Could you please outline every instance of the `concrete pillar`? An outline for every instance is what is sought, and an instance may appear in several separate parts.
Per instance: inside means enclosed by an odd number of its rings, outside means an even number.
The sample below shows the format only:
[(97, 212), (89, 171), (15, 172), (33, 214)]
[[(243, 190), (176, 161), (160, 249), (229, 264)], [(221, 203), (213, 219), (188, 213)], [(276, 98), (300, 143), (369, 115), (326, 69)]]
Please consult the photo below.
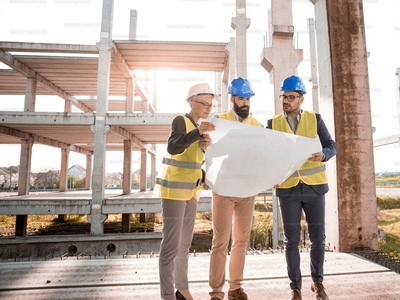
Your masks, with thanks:
[[(316, 32), (316, 37), (318, 53), (317, 58), (318, 56), (318, 73), (322, 75), (318, 78), (319, 84), (319, 96), (320, 102), (319, 109), (326, 125), (331, 135), (335, 140), (335, 129), (334, 118), (333, 99), (332, 78), (331, 55), (329, 43), (328, 27), (328, 23), (326, 15), (326, 5), (325, 0), (315, 2), (315, 16), (316, 14), (315, 27), (319, 29)], [(337, 187), (336, 156), (327, 163), (327, 170), (330, 190), (326, 195), (325, 221), (326, 225), (326, 245), (332, 250), (339, 251), (339, 226), (338, 221), (339, 219)]]
[(72, 110), (72, 101), (70, 100), (65, 100), (64, 105), (64, 112), (66, 113), (70, 113)]
[(88, 220), (91, 224), (91, 234), (104, 234), (104, 222), (107, 218), (107, 215), (102, 213), (102, 205), (104, 198), (104, 190), (106, 154), (106, 134), (109, 130), (109, 126), (105, 124), (108, 107), (108, 99), (110, 79), (110, 72), (111, 56), (110, 49), (113, 47), (111, 38), (112, 30), (113, 8), (114, 4), (113, 0), (103, 0), (100, 42), (96, 44), (99, 51), (99, 61), (97, 87), (96, 116), (95, 124), (91, 128), (94, 133), (94, 156), (92, 182), (92, 199), (91, 212), (88, 216)]
[(36, 94), (37, 82), (36, 78), (27, 78), (26, 87), (25, 99), (24, 106), (24, 111), (29, 112), (35, 112)]
[(27, 220), (28, 216), (26, 215), (17, 215), (16, 218), (16, 223), (15, 236), (26, 236), (27, 230)]
[(250, 19), (246, 17), (246, 0), (236, 0), (236, 17), (233, 17), (231, 21), (231, 26), (236, 32), (236, 72), (237, 76), (243, 77), (247, 78), (247, 44), (246, 31), (250, 25)]
[(88, 155), (90, 154), (86, 155), (86, 171), (85, 188), (86, 190), (90, 190), (92, 186), (92, 155)]
[(130, 195), (131, 193), (132, 172), (132, 166), (131, 168), (132, 162), (132, 141), (130, 140), (124, 140), (124, 148), (123, 169), (123, 183), (122, 181), (123, 187), (123, 194), (126, 195)]
[(153, 76), (152, 93), (152, 98), (151, 102), (155, 110), (157, 110), (157, 93), (158, 79), (158, 75), (157, 70), (153, 70)]
[(141, 149), (141, 159), (140, 178), (140, 191), (146, 191), (147, 187), (147, 174), (146, 176), (147, 170), (147, 150), (145, 149)]
[(70, 149), (67, 147), (61, 149), (61, 160), (60, 179), (60, 184), (59, 190), (60, 192), (64, 192), (67, 191), (68, 179), (68, 166)]
[[(131, 181), (132, 173), (131, 169), (132, 153), (132, 144), (131, 140), (124, 140), (124, 148), (123, 171), (123, 194), (126, 195), (130, 195), (131, 193)], [(130, 232), (131, 226), (131, 214), (122, 214), (122, 233), (126, 233)]]
[(127, 78), (126, 81), (126, 93), (125, 112), (128, 113), (132, 113), (134, 110), (134, 98), (135, 82), (133, 78)]
[(280, 92), (280, 86), (284, 78), (293, 74), (296, 74), (296, 69), (303, 57), (303, 50), (295, 49), (293, 40), (294, 30), (292, 15), (292, 0), (271, 0), (271, 17), (270, 28), (271, 38), (267, 40), (271, 41), (272, 45), (263, 49), (261, 53), (261, 65), (270, 73), (270, 77), (273, 83), (274, 89), (274, 93), (275, 113), (278, 114), (282, 112), (282, 104), (279, 98)]
[[(68, 184), (68, 166), (70, 149), (67, 147), (65, 148), (61, 148), (61, 163), (60, 176), (59, 191), (61, 192), (65, 192), (69, 189), (67, 188)], [(67, 219), (67, 215), (62, 214), (58, 214), (58, 221), (66, 221)], [(72, 185), (71, 183), (70, 189), (72, 190)]]
[(231, 37), (228, 46), (228, 51), (230, 52), (229, 59), (229, 66), (231, 66), (229, 69), (229, 82), (226, 83), (225, 92), (226, 93), (222, 93), (221, 97), (221, 105), (218, 111), (216, 112), (225, 112), (230, 110), (231, 108), (231, 103), (230, 98), (228, 95), (227, 91), (230, 81), (232, 81), (236, 76), (236, 42), (235, 38)]
[(277, 249), (279, 247), (277, 246), (282, 246), (283, 236), (283, 226), (280, 209), (278, 197), (276, 197), (275, 190), (273, 190), (272, 198), (273, 218), (273, 226), (272, 230), (273, 232), (272, 236), (273, 242), (273, 249)]
[(311, 76), (310, 80), (312, 83), (312, 93), (313, 109), (314, 111), (319, 112), (319, 101), (318, 78), (317, 65), (316, 44), (315, 23), (314, 19), (310, 18), (308, 21), (309, 40), (310, 42), (310, 56)]
[[(145, 149), (141, 149), (141, 159), (140, 178), (140, 191), (142, 192), (146, 191), (147, 187), (147, 150)], [(145, 222), (145, 213), (140, 213), (140, 222)]]
[(130, 12), (130, 19), (129, 36), (129, 40), (136, 40), (137, 24), (138, 15), (137, 10), (133, 9)]
[[(32, 152), (33, 140), (29, 139), (30, 140), (21, 140), (21, 145), (20, 164), (19, 168), (18, 189), (18, 195), (29, 195), (30, 180), (31, 160), (32, 156)], [(27, 221), (28, 215), (16, 215), (16, 221), (15, 236), (26, 236), (27, 228)], [(12, 172), (10, 172), (10, 187), (11, 185), (11, 180)]]
[[(150, 190), (154, 190), (155, 183), (156, 177), (156, 155), (151, 155), (151, 167), (150, 184)], [(156, 153), (156, 145), (152, 145), (155, 151)]]
[[(337, 184), (338, 202), (336, 207), (332, 207), (332, 203), (327, 198), (327, 222), (330, 226), (327, 231), (327, 242), (331, 249), (343, 252), (352, 252), (357, 248), (368, 248), (378, 250), (376, 188), (375, 184), (372, 130), (367, 57), (362, 0), (345, 1), (327, 0), (313, 0), (315, 8), (318, 48), (319, 74), (324, 74), (320, 79), (320, 107), (322, 115), (329, 116), (329, 111), (333, 108), (335, 135), (338, 153), (336, 157), (337, 167)], [(337, 212), (338, 216), (336, 240), (329, 241), (335, 228), (332, 219)], [(329, 39), (328, 43), (324, 40), (318, 38), (325, 34)]]
[(149, 103), (148, 98), (147, 98), (149, 94), (148, 91), (149, 72), (148, 70), (144, 70), (144, 76), (143, 91), (145, 95), (145, 97), (146, 98), (142, 99), (142, 112), (143, 114), (147, 114), (149, 111)]
[(21, 140), (20, 166), (19, 166), (18, 189), (18, 195), (29, 195), (30, 183), (31, 166), (32, 152), (33, 140), (31, 139), (27, 139), (29, 140)]

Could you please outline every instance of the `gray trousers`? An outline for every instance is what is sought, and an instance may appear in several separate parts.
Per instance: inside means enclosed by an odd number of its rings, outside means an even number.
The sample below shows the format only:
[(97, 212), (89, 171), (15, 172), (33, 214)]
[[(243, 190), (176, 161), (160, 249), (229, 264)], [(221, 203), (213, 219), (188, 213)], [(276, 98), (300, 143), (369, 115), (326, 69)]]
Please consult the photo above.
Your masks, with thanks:
[(290, 281), (290, 285), (291, 289), (302, 289), (302, 275), (300, 269), (300, 262), (299, 245), (301, 237), (301, 215), (303, 210), (308, 227), (308, 232), (311, 244), (310, 257), (310, 269), (313, 282), (323, 282), (323, 272), (325, 249), (325, 195), (318, 194), (313, 187), (302, 183), (297, 184), (299, 185), (285, 191), (285, 195), (279, 199), (280, 203), (285, 237), (285, 251), (288, 274)]
[(176, 200), (162, 199), (162, 207), (163, 227), (162, 234), (163, 238), (161, 243), (159, 261), (160, 290), (161, 294), (161, 299), (175, 299), (174, 288), (182, 290), (188, 289), (188, 265), (189, 253), (192, 241), (197, 209), (197, 201), (193, 198), (187, 201), (181, 200)]

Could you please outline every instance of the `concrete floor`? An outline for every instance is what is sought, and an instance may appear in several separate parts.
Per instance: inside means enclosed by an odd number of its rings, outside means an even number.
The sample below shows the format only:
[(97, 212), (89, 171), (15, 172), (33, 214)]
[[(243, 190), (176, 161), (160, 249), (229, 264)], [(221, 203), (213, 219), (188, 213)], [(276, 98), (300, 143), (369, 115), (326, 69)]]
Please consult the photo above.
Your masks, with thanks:
[[(142, 257), (133, 255), (123, 259), (119, 256), (91, 258), (87, 257), (78, 260), (77, 257), (70, 257), (64, 260), (60, 258), (54, 258), (46, 261), (42, 259), (34, 261), (22, 260), (2, 260), (0, 264), (0, 299), (32, 299), (36, 300), (51, 299), (133, 299), (137, 300), (152, 299), (160, 299), (159, 292), (158, 267), (158, 255)], [(387, 300), (400, 299), (400, 275), (382, 266), (354, 254), (327, 252), (326, 256), (324, 285), (331, 300), (347, 299), (358, 300)], [(252, 300), (277, 300), (289, 298), (289, 287), (286, 275), (284, 254), (279, 252), (258, 255), (254, 254), (247, 256), (243, 287)], [(208, 272), (209, 255), (205, 253), (200, 253), (190, 257), (189, 266), (190, 289), (195, 300), (209, 300)], [(309, 287), (311, 280), (309, 274), (309, 254), (305, 251), (302, 255), (303, 291), (303, 299), (314, 299)], [(224, 290), (229, 288), (226, 284)]]

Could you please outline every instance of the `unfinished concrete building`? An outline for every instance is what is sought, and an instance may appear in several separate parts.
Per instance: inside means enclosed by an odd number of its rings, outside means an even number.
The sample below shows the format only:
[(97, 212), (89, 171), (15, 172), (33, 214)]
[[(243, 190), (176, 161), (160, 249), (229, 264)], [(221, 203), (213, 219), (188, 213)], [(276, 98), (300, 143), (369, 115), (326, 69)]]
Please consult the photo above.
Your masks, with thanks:
[[(88, 214), (92, 236), (103, 236), (103, 224), (109, 213), (123, 213), (123, 230), (129, 233), (130, 213), (159, 212), (158, 200), (147, 194), (141, 199), (130, 197), (131, 156), (134, 149), (141, 152), (141, 191), (146, 194), (146, 177), (147, 154), (151, 155), (152, 167), (150, 171), (153, 187), (155, 175), (155, 153), (154, 144), (165, 143), (169, 132), (169, 125), (174, 115), (155, 112), (152, 101), (135, 81), (135, 69), (152, 70), (162, 66), (169, 69), (216, 72), (215, 88), (222, 96), (217, 111), (228, 109), (226, 93), (227, 84), (233, 76), (246, 76), (246, 30), (251, 22), (246, 16), (246, 0), (236, 0), (236, 16), (231, 20), (237, 39), (222, 43), (145, 41), (135, 40), (135, 12), (132, 13), (131, 40), (112, 40), (113, 0), (103, 0), (103, 6), (100, 39), (96, 45), (45, 44), (0, 41), (0, 61), (13, 70), (0, 70), (0, 93), (4, 95), (25, 95), (24, 112), (0, 112), (0, 143), (21, 144), (20, 173), (17, 197), (1, 201), (0, 214), (16, 215), (16, 236), (26, 235), (27, 214)], [(325, 75), (313, 78), (319, 99), (315, 104), (323, 115), (329, 116), (327, 124), (337, 143), (338, 153), (336, 160), (328, 166), (331, 190), (327, 198), (327, 245), (334, 251), (351, 252), (358, 248), (377, 249), (377, 224), (371, 116), (362, 0), (347, 1), (311, 0), (315, 7), (315, 19), (318, 60), (314, 72)], [(302, 50), (293, 48), (292, 0), (272, 0), (270, 15), (270, 44), (260, 50), (260, 63), (271, 76), (275, 90), (274, 101), (278, 102), (279, 85), (285, 76), (296, 72), (296, 68), (302, 59)], [(29, 181), (32, 147), (35, 142), (60, 148), (62, 153), (60, 195), (51, 199), (29, 197)], [(68, 155), (72, 150), (87, 156), (86, 171), (88, 180), (86, 188), (92, 192), (88, 196), (65, 199), (61, 194), (67, 190)], [(124, 150), (123, 196), (110, 199), (104, 195), (105, 151)], [(57, 95), (66, 101), (63, 113), (35, 113), (35, 95)], [(210, 197), (204, 197), (204, 206), (199, 205), (199, 210), (209, 210)], [(79, 108), (81, 113), (71, 112), (72, 105)], [(279, 113), (280, 105), (276, 102), (275, 113)], [(116, 96), (124, 100), (114, 100)]]

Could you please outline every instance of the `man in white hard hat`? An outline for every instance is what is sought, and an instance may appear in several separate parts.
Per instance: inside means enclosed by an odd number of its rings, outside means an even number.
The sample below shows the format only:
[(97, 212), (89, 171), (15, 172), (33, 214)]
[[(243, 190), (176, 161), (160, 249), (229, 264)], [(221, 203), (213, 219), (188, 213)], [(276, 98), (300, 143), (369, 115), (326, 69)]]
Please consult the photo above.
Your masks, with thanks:
[(204, 160), (204, 152), (210, 143), (210, 136), (206, 133), (215, 130), (215, 126), (210, 122), (202, 122), (198, 125), (199, 119), (207, 119), (214, 105), (213, 100), (216, 96), (211, 87), (206, 83), (201, 83), (192, 86), (189, 90), (186, 100), (190, 105), (190, 112), (184, 115), (179, 115), (174, 118), (171, 125), (171, 130), (167, 145), (168, 157), (163, 158), (164, 170), (156, 180), (155, 194), (162, 198), (162, 215), (163, 219), (162, 240), (160, 250), (159, 263), (160, 285), (161, 299), (193, 300), (189, 290), (188, 279), (188, 265), (189, 251), (192, 241), (197, 208), (197, 203), (204, 178), (202, 167)]

